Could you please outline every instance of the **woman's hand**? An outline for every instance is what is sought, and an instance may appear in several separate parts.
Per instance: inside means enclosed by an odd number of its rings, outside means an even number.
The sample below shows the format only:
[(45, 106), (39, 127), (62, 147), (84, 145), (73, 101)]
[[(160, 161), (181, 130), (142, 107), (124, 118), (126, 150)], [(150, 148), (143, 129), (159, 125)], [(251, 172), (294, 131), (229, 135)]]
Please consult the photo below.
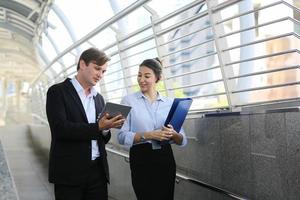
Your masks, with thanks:
[(162, 130), (154, 130), (156, 131), (146, 132), (144, 135), (146, 139), (150, 139), (160, 141), (171, 140), (169, 139), (173, 136), (168, 132), (170, 131)]
[(182, 145), (183, 137), (183, 136), (175, 131), (172, 125), (170, 124), (168, 124), (166, 128), (166, 126), (163, 126), (162, 131), (166, 131), (169, 135), (171, 135), (170, 139), (174, 141), (175, 143), (180, 145), (181, 143)]
[(167, 127), (163, 126), (161, 130), (156, 130), (148, 132), (146, 132), (143, 134), (136, 134), (135, 141), (136, 142), (140, 141), (140, 135), (143, 135), (146, 140), (154, 140), (161, 141), (172, 140), (177, 144), (179, 145), (182, 144), (183, 138), (183, 136), (175, 131), (172, 125), (170, 123)]

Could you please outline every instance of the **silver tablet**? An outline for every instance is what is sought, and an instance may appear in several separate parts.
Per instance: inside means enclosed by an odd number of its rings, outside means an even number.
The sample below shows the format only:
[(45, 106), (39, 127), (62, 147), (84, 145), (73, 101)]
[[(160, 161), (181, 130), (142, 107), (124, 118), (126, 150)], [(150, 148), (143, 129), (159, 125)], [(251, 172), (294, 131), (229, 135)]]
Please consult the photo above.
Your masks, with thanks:
[(105, 113), (107, 113), (111, 116), (109, 117), (112, 118), (120, 114), (122, 114), (122, 115), (125, 119), (129, 113), (131, 109), (131, 107), (126, 105), (113, 103), (109, 102), (108, 101), (105, 105), (105, 106), (102, 111), (99, 115), (98, 119), (102, 118)]

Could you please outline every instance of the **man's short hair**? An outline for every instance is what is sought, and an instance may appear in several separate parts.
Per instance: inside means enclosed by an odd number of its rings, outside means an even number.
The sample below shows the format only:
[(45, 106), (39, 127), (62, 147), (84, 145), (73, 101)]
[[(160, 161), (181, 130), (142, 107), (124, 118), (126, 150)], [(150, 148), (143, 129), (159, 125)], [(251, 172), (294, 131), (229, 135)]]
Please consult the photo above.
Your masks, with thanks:
[(104, 65), (104, 64), (110, 60), (110, 58), (102, 51), (96, 48), (90, 48), (86, 50), (81, 54), (81, 55), (78, 62), (77, 67), (77, 71), (79, 70), (80, 66), (80, 60), (83, 60), (85, 63), (87, 65), (92, 62), (100, 66)]

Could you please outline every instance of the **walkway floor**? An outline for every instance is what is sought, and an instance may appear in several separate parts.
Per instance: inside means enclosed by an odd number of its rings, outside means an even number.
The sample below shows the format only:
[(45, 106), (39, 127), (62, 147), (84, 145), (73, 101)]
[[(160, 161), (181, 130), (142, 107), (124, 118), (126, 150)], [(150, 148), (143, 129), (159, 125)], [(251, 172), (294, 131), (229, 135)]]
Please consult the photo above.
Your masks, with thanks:
[[(3, 149), (6, 155), (8, 165), (12, 174), (16, 187), (19, 196), (19, 200), (54, 200), (53, 191), (53, 185), (48, 183), (48, 147), (50, 139), (49, 136), (41, 137), (34, 136), (29, 130), (28, 126), (23, 124), (18, 124), (14, 125), (12, 124), (0, 127), (0, 139), (3, 146)], [(43, 131), (37, 126), (33, 128), (36, 128), (35, 132), (43, 134)], [(113, 200), (110, 196), (108, 200)]]
[(9, 167), (11, 171), (17, 190), (20, 200), (54, 200), (53, 193), (53, 186), (47, 182), (47, 160), (44, 152), (39, 152), (39, 151), (32, 142), (32, 139), (28, 133), (28, 127), (25, 125), (8, 125), (0, 128), (0, 139), (7, 157)]

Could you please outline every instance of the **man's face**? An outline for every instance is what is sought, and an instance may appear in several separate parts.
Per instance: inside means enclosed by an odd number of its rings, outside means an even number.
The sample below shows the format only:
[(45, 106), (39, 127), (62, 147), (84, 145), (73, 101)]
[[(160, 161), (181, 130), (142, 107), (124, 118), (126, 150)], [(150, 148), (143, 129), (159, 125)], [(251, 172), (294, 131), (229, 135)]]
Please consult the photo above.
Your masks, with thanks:
[(80, 69), (82, 73), (85, 83), (90, 87), (94, 86), (98, 83), (97, 82), (101, 80), (103, 76), (107, 69), (107, 63), (106, 63), (101, 66), (98, 65), (93, 62), (94, 61), (90, 62), (87, 66), (86, 64), (83, 60), (79, 61), (81, 62)]

